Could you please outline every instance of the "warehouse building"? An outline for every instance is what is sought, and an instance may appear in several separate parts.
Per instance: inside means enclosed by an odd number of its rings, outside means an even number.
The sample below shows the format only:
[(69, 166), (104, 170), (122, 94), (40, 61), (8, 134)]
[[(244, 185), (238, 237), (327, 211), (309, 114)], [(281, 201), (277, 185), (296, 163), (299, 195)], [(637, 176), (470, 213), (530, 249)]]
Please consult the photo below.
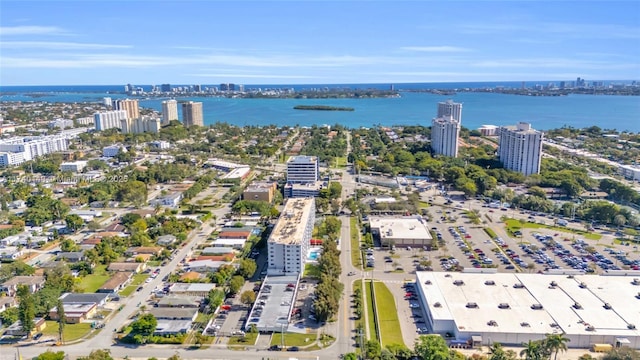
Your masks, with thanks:
[(640, 331), (636, 327), (640, 322), (640, 279), (629, 276), (559, 275), (501, 273), (466, 273), (416, 272), (416, 285), (420, 306), (424, 311), (429, 331), (447, 336), (453, 342), (466, 342), (473, 345), (490, 345), (496, 342), (506, 345), (519, 345), (530, 340), (544, 339), (547, 334), (564, 334), (570, 341), (567, 346), (573, 348), (588, 348), (597, 343), (640, 348)]
[(431, 248), (433, 238), (430, 233), (426, 220), (419, 216), (412, 216), (410, 217), (370, 217), (370, 227), (374, 237), (379, 237), (381, 246), (386, 247), (392, 246), (403, 247), (414, 247), (419, 248), (426, 247)]

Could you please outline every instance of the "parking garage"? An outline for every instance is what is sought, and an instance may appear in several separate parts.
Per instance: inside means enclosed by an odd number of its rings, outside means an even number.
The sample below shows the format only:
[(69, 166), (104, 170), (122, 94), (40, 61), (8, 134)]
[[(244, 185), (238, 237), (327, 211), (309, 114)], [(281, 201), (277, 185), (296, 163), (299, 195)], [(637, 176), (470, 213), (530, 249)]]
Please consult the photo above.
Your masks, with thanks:
[(280, 332), (287, 329), (292, 312), (294, 301), (298, 287), (299, 276), (267, 276), (264, 281), (257, 296), (256, 300), (244, 329), (248, 329), (251, 325), (255, 325), (258, 331), (263, 332)]

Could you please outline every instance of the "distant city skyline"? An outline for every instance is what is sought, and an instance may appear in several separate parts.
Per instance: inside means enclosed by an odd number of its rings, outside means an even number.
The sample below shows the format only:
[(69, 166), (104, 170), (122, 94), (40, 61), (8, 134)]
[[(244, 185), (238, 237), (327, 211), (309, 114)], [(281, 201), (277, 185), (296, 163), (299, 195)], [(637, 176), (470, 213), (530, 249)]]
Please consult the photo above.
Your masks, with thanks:
[(0, 85), (40, 85), (185, 84), (306, 84), (385, 83), (571, 80), (580, 77), (590, 80), (640, 80), (640, 1), (454, 1), (374, 1), (235, 2), (219, 1), (126, 1), (126, 11), (114, 11), (113, 3), (89, 1), (29, 1), (3, 0), (0, 7)]

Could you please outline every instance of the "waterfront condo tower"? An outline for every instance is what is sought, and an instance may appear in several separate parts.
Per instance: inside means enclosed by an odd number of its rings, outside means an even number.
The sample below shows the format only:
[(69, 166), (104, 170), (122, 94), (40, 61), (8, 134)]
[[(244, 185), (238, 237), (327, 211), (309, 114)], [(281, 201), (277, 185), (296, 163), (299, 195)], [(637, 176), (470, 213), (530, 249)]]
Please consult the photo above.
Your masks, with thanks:
[(431, 135), (431, 147), (434, 154), (453, 157), (457, 157), (458, 151), (458, 141), (460, 130), (460, 122), (454, 119), (450, 116), (445, 117), (440, 117), (432, 120)]
[(438, 103), (437, 113), (436, 118), (448, 118), (449, 116), (459, 123), (461, 123), (462, 115), (461, 117), (462, 111), (462, 103), (456, 103), (451, 100), (446, 100), (448, 101)]
[(112, 102), (113, 110), (126, 110), (128, 119), (136, 119), (140, 117), (139, 106), (139, 101), (136, 99), (119, 99)]
[(504, 168), (522, 173), (526, 176), (539, 173), (542, 154), (542, 146), (544, 135), (542, 132), (532, 129), (530, 123), (521, 122), (514, 126), (507, 126), (499, 128), (499, 147), (498, 149), (499, 159), (503, 164)]
[(162, 125), (168, 125), (170, 121), (174, 120), (178, 120), (178, 112), (177, 101), (173, 99), (162, 102)]
[(182, 104), (182, 110), (183, 124), (185, 127), (194, 126), (204, 126), (203, 121), (203, 117), (202, 102), (194, 102), (190, 101)]

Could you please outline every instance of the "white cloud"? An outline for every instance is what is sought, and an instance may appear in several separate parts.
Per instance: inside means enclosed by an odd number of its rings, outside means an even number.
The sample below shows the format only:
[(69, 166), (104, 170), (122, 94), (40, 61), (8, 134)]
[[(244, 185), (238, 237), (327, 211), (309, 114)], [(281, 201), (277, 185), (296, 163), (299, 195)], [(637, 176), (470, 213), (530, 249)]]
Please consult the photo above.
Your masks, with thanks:
[(468, 52), (472, 50), (460, 47), (452, 46), (408, 46), (399, 48), (402, 50), (420, 52), (439, 52), (437, 53), (446, 52)]
[(52, 26), (15, 26), (11, 27), (0, 27), (0, 35), (6, 36), (11, 35), (61, 35), (68, 34), (68, 32), (60, 27)]
[(133, 47), (129, 45), (98, 44), (94, 43), (57, 42), (33, 41), (10, 41), (8, 42), (0, 42), (0, 47), (4, 48), (21, 49), (27, 49), (31, 48), (42, 49), (75, 50), (80, 49), (99, 49), (122, 48), (122, 49), (129, 48)]

